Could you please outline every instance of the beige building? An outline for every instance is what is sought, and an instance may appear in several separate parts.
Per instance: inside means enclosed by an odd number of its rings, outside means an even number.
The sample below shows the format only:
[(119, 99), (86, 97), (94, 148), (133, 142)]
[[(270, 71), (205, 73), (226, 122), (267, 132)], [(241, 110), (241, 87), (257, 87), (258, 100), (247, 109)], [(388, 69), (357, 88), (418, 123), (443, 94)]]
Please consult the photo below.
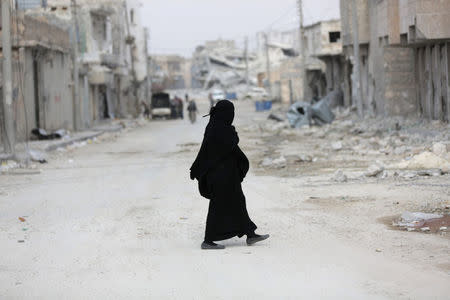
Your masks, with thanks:
[[(430, 119), (449, 121), (450, 117), (449, 100), (449, 91), (450, 21), (450, 1), (442, 0), (381, 0), (377, 1), (357, 0), (357, 16), (359, 28), (359, 40), (361, 72), (361, 85), (363, 93), (363, 102), (365, 111), (383, 115), (421, 116)], [(351, 1), (341, 0), (341, 10), (344, 52), (346, 61), (344, 80), (346, 86), (352, 86), (353, 48), (352, 11)], [(356, 92), (353, 85), (353, 93), (345, 92), (345, 102), (350, 105), (356, 97)]]
[(151, 55), (151, 73), (153, 74), (154, 88), (159, 89), (189, 89), (191, 86), (191, 60), (178, 55)]

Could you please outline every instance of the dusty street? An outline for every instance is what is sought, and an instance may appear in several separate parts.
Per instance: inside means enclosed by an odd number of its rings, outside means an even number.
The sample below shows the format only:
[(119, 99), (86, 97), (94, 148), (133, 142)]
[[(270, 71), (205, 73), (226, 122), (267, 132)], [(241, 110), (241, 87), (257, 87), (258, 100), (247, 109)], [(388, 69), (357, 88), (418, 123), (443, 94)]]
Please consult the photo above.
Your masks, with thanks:
[[(436, 234), (395, 230), (389, 225), (393, 218), (408, 210), (419, 210), (425, 205), (437, 206), (450, 199), (449, 175), (408, 179), (360, 179), (359, 174), (367, 168), (367, 162), (351, 154), (325, 153), (315, 162), (277, 169), (263, 169), (258, 165), (264, 156), (284, 151), (315, 156), (320, 151), (298, 137), (280, 134), (268, 144), (270, 135), (251, 130), (252, 123), (267, 117), (253, 112), (251, 103), (238, 103), (236, 122), (243, 148), (251, 159), (251, 171), (243, 185), (250, 215), (259, 228), (258, 232), (271, 234), (271, 239), (249, 248), (243, 239), (233, 239), (222, 243), (228, 247), (222, 251), (200, 251), (208, 202), (199, 196), (196, 183), (189, 179), (188, 170), (198, 151), (207, 117), (192, 125), (187, 120), (171, 121), (152, 121), (143, 126), (72, 151), (56, 154), (38, 175), (0, 175), (0, 299), (300, 299), (334, 298), (347, 299), (448, 299), (450, 295), (450, 234)], [(348, 161), (339, 165), (350, 177), (345, 183), (330, 180), (339, 161)], [(298, 143), (287, 150), (277, 148), (297, 139)], [(314, 131), (307, 139), (317, 140)], [(324, 139), (328, 142), (334, 138), (331, 133)]]

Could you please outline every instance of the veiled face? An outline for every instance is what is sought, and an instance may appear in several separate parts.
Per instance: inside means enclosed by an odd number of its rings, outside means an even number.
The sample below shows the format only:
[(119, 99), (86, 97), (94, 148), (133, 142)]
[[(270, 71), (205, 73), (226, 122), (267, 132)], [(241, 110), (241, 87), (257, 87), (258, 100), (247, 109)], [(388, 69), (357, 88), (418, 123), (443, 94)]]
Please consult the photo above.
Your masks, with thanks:
[(227, 125), (231, 125), (233, 122), (235, 113), (234, 111), (234, 107), (233, 103), (227, 100), (220, 100), (215, 106), (215, 111), (213, 116), (211, 117), (216, 121), (224, 122)]

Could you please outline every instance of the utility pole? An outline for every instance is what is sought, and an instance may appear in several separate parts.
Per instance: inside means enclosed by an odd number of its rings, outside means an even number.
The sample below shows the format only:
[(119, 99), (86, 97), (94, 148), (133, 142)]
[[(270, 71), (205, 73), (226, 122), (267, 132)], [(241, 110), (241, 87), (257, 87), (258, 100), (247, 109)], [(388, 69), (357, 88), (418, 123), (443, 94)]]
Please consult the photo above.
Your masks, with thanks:
[[(299, 48), (301, 60), (300, 69), (300, 80), (302, 87), (302, 94), (304, 94), (299, 96), (304, 99), (306, 92), (306, 57), (304, 41), (303, 36), (304, 38), (303, 17), (303, 4), (302, 0), (297, 0), (299, 15)], [(296, 99), (299, 100), (305, 100), (303, 99)]]
[(74, 36), (74, 40), (72, 44), (73, 66), (73, 109), (74, 129), (77, 130), (81, 129), (80, 123), (81, 115), (79, 96), (79, 66), (78, 62), (79, 52), (79, 30), (77, 14), (77, 5), (76, 0), (71, 0), (71, 4), (72, 8), (71, 10), (72, 16), (72, 24)]
[(3, 63), (3, 113), (5, 137), (4, 138), (4, 149), (8, 154), (15, 155), (15, 138), (14, 117), (14, 113), (12, 105), (12, 70), (11, 35), (11, 18), (10, 13), (11, 7), (10, 0), (4, 0), (1, 2), (2, 18), (2, 41)]
[(149, 50), (148, 45), (149, 37), (148, 28), (144, 28), (145, 49), (145, 53), (146, 73), (146, 82), (145, 97), (146, 97), (145, 101), (146, 103), (149, 101), (151, 84), (150, 77), (149, 55)]
[(271, 79), (270, 62), (269, 49), (267, 33), (264, 33), (265, 44), (266, 56), (266, 65), (268, 85), (269, 93), (269, 97), (273, 96), (272, 95), (271, 84)]
[(352, 0), (352, 14), (353, 40), (354, 60), (354, 64), (355, 68), (354, 69), (353, 84), (355, 91), (357, 110), (358, 116), (363, 119), (363, 92), (361, 86), (361, 74), (360, 65), (359, 42), (359, 31), (357, 15), (357, 5), (356, 0)]
[(245, 73), (246, 83), (246, 88), (248, 92), (249, 88), (249, 73), (248, 56), (248, 38), (246, 35), (245, 40), (245, 51), (244, 49), (245, 65), (246, 69)]

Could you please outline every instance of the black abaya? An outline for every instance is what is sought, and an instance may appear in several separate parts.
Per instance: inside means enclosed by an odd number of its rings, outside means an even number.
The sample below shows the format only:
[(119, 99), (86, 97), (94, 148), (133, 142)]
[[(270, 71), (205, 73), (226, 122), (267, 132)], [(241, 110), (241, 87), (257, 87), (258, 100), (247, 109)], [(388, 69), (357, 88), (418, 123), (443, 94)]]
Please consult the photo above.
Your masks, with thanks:
[(251, 221), (246, 208), (246, 203), (241, 184), (249, 168), (249, 161), (238, 145), (239, 141), (235, 128), (231, 125), (234, 117), (234, 106), (230, 101), (224, 100), (218, 102), (215, 107), (211, 110), (210, 121), (205, 131), (204, 139), (199, 153), (191, 168), (191, 179), (199, 180), (200, 194), (210, 199), (208, 215), (206, 224), (205, 241), (217, 241), (227, 239), (236, 236), (240, 237), (244, 235), (255, 231), (256, 225)]

